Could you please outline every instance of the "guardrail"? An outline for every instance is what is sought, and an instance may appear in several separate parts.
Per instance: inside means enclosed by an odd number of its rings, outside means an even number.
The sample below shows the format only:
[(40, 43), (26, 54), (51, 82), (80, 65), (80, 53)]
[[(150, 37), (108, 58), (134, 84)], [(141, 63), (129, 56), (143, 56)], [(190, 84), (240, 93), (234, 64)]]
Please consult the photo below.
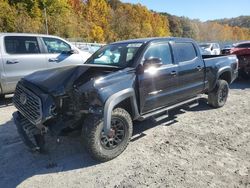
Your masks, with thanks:
[(101, 47), (107, 44), (103, 43), (94, 43), (80, 42), (70, 41), (69, 39), (69, 42), (77, 47), (86, 46), (97, 46)]

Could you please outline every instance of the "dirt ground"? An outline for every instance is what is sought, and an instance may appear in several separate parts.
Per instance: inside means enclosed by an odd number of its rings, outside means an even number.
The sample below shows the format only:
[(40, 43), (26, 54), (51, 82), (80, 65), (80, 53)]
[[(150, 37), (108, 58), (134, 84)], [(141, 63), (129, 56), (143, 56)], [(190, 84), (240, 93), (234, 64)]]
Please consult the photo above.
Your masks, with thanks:
[(227, 103), (223, 108), (217, 109), (213, 109), (206, 105), (206, 100), (201, 100), (200, 105), (190, 109), (181, 110), (177, 110), (173, 112), (171, 117), (160, 123), (156, 123), (152, 120), (148, 120), (144, 122), (135, 124), (133, 138), (127, 149), (117, 158), (111, 161), (104, 163), (98, 163), (91, 159), (82, 146), (79, 137), (72, 136), (60, 138), (60, 144), (56, 143), (56, 138), (49, 137), (47, 143), (49, 150), (48, 154), (44, 155), (28, 152), (18, 135), (12, 119), (12, 114), (15, 110), (11, 103), (11, 97), (0, 102), (0, 187), (4, 188), (11, 187), (42, 187), (59, 187), (157, 187), (223, 187), (227, 188), (234, 187), (241, 187), (245, 188), (250, 187), (250, 81), (237, 81), (231, 86), (230, 95)]

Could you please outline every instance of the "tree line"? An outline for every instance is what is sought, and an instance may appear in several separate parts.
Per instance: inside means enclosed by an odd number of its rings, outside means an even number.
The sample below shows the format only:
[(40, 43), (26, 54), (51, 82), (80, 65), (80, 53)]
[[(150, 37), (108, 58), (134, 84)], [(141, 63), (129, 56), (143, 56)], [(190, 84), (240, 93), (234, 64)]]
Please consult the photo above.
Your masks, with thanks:
[(245, 27), (233, 26), (228, 25), (230, 24), (225, 23), (221, 24), (215, 21), (212, 21), (202, 22), (198, 20), (191, 20), (185, 17), (179, 17), (167, 14), (168, 13), (162, 13), (160, 14), (164, 15), (168, 18), (170, 31), (171, 32), (173, 36), (179, 37), (179, 36), (183, 37), (187, 37), (195, 39), (199, 41), (232, 41), (249, 40), (250, 38), (250, 28)]
[(223, 19), (214, 20), (212, 21), (217, 22), (221, 24), (228, 24), (230, 26), (237, 26), (241, 27), (250, 28), (250, 16), (240, 16), (238, 17), (233, 18), (225, 19), (227, 18)]
[[(87, 42), (108, 42), (133, 38), (170, 36), (183, 37), (189, 37), (201, 41), (217, 40), (222, 41), (228, 41), (245, 40), (250, 39), (250, 29), (236, 26), (230, 26), (227, 24), (220, 24), (216, 22), (201, 22), (198, 20), (191, 20), (187, 18), (174, 16), (164, 13), (159, 13), (149, 10), (144, 6), (137, 4), (122, 3), (118, 0), (0, 0), (0, 32), (19, 32), (42, 33), (46, 33), (47, 28), (49, 34), (56, 35), (66, 38), (79, 38)], [(46, 22), (48, 27), (46, 27)]]

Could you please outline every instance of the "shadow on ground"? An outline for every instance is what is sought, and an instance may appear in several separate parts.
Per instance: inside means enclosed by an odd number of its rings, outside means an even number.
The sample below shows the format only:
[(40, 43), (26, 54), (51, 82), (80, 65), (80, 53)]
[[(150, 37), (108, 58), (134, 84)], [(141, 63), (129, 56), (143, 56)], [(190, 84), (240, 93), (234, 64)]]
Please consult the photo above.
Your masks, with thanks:
[(16, 129), (14, 125), (13, 120), (12, 120), (0, 126), (0, 159), (0, 169), (1, 167), (0, 176), (0, 187), (16, 187), (25, 180), (33, 176), (37, 175), (61, 172), (78, 169), (80, 168), (84, 168), (98, 164), (86, 153), (81, 143), (80, 137), (60, 137), (60, 143), (57, 142), (57, 138), (52, 137), (48, 136), (46, 143), (48, 147), (48, 153), (44, 154), (41, 154), (29, 152), (22, 142), (17, 133)]
[[(58, 143), (56, 137), (47, 136), (46, 140), (46, 144), (48, 149), (48, 154), (43, 154), (33, 153), (29, 152), (22, 142), (17, 133), (16, 128), (12, 120), (0, 126), (0, 169), (1, 167), (0, 176), (0, 187), (16, 187), (26, 180), (34, 176), (53, 173), (70, 171), (94, 166), (100, 164), (93, 160), (85, 150), (81, 141), (81, 137), (70, 136), (64, 137), (60, 137), (60, 142)], [(136, 122), (134, 128), (134, 133), (131, 141), (134, 142), (139, 139), (146, 135), (144, 132), (149, 129), (153, 128), (165, 122), (167, 127), (174, 124), (167, 124), (172, 121), (176, 121), (177, 116), (172, 116), (166, 120), (156, 123), (153, 119), (149, 119), (143, 122)]]
[(13, 105), (12, 102), (12, 97), (8, 97), (10, 98), (0, 98), (0, 108), (2, 108), (8, 106)]
[(250, 87), (250, 80), (247, 80), (239, 77), (236, 81), (232, 82), (234, 83), (230, 85), (230, 89), (242, 89), (240, 90), (249, 89)]

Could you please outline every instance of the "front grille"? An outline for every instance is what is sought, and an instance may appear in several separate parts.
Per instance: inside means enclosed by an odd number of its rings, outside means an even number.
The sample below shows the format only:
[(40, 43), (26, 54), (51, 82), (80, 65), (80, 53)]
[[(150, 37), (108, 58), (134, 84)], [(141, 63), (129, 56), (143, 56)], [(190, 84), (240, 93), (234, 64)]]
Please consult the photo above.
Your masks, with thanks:
[(15, 93), (13, 98), (13, 102), (15, 106), (20, 112), (23, 116), (24, 116), (32, 123), (36, 125), (37, 124), (41, 123), (42, 115), (42, 107), (40, 98), (34, 94), (34, 93), (27, 89), (19, 83), (16, 88)]

